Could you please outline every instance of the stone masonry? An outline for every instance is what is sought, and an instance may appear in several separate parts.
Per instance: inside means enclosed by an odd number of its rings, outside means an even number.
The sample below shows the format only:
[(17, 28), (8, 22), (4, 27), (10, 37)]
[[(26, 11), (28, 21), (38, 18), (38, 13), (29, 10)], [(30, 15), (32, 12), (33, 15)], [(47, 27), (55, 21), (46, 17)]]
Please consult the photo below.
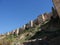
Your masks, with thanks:
[[(28, 29), (32, 27), (34, 27), (35, 23), (36, 24), (40, 25), (47, 20), (51, 20), (50, 19), (52, 15), (51, 14), (53, 13), (45, 13), (43, 14), (38, 16), (35, 20), (31, 20), (30, 22), (26, 24), (22, 27), (24, 29), (21, 29), (19, 28), (11, 32), (13, 35), (14, 33), (18, 35), (21, 31), (19, 30), (24, 30)], [(60, 10), (60, 0), (53, 0), (54, 5), (54, 9), (56, 9), (59, 15), (60, 18), (60, 12), (59, 14)], [(9, 36), (9, 33), (8, 34)]]
[(54, 5), (54, 7), (57, 11), (59, 18), (60, 16), (60, 0), (52, 0)]

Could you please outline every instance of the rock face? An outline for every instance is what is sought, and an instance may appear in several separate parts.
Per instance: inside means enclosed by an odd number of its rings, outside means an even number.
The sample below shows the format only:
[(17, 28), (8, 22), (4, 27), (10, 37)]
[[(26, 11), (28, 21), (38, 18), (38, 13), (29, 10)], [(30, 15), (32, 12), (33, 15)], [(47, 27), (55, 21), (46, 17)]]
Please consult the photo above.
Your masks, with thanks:
[(60, 16), (60, 0), (53, 0), (54, 6), (57, 11), (59, 18)]

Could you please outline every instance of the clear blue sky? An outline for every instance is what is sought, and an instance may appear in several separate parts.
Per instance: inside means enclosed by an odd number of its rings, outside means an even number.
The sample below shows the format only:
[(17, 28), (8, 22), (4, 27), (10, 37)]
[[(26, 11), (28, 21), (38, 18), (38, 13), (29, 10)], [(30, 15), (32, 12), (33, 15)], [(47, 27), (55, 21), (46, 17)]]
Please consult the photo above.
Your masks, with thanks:
[(51, 8), (53, 5), (52, 0), (0, 0), (0, 34), (3, 33), (8, 32), (20, 27), (25, 24), (31, 20), (33, 20), (39, 15), (44, 13), (45, 12), (51, 12)]

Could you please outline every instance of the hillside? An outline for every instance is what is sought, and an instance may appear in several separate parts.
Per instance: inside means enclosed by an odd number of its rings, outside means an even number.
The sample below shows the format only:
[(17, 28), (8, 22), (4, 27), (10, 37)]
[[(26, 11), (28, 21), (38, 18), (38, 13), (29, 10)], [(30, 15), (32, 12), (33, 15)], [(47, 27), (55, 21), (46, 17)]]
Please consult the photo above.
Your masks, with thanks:
[[(7, 34), (1, 35), (0, 36), (0, 45), (60, 45), (60, 15), (58, 14), (60, 14), (58, 10), (59, 9), (60, 9), (59, 7), (57, 10), (56, 6), (57, 8), (60, 3), (58, 1), (58, 5), (55, 1), (57, 0), (53, 0), (55, 7), (52, 7), (52, 12), (48, 13), (43, 13), (45, 14), (40, 15), (34, 20), (32, 20), (26, 24), (21, 28), (19, 28), (10, 32), (5, 33)], [(55, 10), (55, 8), (56, 8), (56, 9)]]
[[(11, 35), (6, 35), (6, 37), (2, 39), (2, 41), (0, 41), (0, 45), (8, 45), (9, 44), (9, 45), (13, 45), (19, 43), (20, 44), (22, 43), (29, 40), (33, 40), (33, 39), (40, 39), (41, 37), (43, 39), (47, 38), (48, 41), (50, 41), (52, 39), (56, 38), (55, 38), (60, 36), (60, 28), (55, 27), (56, 29), (54, 30), (54, 28), (52, 28), (52, 30), (50, 28), (51, 27), (51, 24), (53, 26), (54, 25), (54, 19), (53, 19), (53, 22), (52, 19), (49, 21), (44, 22), (44, 24), (41, 25), (41, 26), (37, 25), (34, 28), (30, 28), (23, 31), (20, 35), (17, 36), (17, 35), (11, 34)], [(57, 20), (55, 20), (56, 21), (56, 24), (55, 25), (59, 22), (58, 26), (60, 26), (60, 21), (59, 20), (57, 21)], [(44, 29), (46, 29), (44, 30)], [(48, 26), (47, 25), (48, 25)], [(47, 26), (47, 27), (46, 27)], [(50, 27), (49, 27), (50, 26)], [(48, 30), (49, 29), (49, 30)]]

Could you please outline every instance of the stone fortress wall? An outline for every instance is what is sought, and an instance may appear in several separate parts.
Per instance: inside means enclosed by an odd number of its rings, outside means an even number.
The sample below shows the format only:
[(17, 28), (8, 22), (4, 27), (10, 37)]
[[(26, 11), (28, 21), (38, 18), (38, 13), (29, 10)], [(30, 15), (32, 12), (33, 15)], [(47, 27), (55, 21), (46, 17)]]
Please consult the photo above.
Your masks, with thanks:
[[(50, 20), (53, 15), (54, 19), (56, 15), (58, 14), (59, 18), (60, 16), (60, 0), (53, 0), (54, 6), (54, 8), (52, 8), (52, 13), (45, 13), (41, 15), (40, 15), (34, 20), (32, 20), (28, 23), (22, 26), (22, 28), (18, 28), (15, 30), (14, 30), (11, 32), (6, 33), (6, 35), (15, 34), (18, 36), (18, 34), (19, 34), (23, 31), (27, 29), (31, 28), (35, 26), (35, 24), (38, 25), (40, 25), (47, 20)], [(45, 42), (46, 45), (47, 45), (46, 43), (46, 39), (44, 42), (42, 39), (33, 39), (35, 40), (30, 40), (23, 43), (22, 45), (39, 45), (43, 44)], [(59, 38), (51, 40), (50, 44), (49, 45), (59, 45), (60, 43), (60, 36)], [(57, 14), (55, 13), (57, 12)], [(43, 41), (43, 43), (41, 42)], [(53, 44), (53, 42), (54, 42), (54, 43)], [(56, 44), (56, 42), (57, 42), (57, 43)]]
[[(17, 35), (21, 33), (23, 31), (30, 28), (34, 27), (36, 25), (40, 25), (47, 20), (50, 20), (52, 15), (54, 18), (56, 14), (56, 11), (58, 15), (60, 18), (60, 12), (59, 14), (60, 10), (60, 0), (52, 0), (54, 5), (54, 8), (52, 8), (52, 12), (50, 13), (45, 13), (41, 15), (40, 15), (34, 20), (32, 20), (28, 23), (22, 26), (22, 28), (17, 28), (19, 29), (14, 30), (11, 32), (7, 32), (6, 35), (13, 34), (17, 34)], [(54, 13), (55, 13), (55, 14), (54, 15)]]
[(34, 27), (36, 25), (40, 25), (47, 20), (50, 20), (51, 16), (51, 13), (45, 13), (41, 15), (40, 15), (34, 20), (32, 20), (28, 23), (22, 26), (22, 28), (17, 28), (17, 29), (10, 32), (7, 32), (6, 35), (14, 34), (18, 35), (20, 33), (24, 30)]

